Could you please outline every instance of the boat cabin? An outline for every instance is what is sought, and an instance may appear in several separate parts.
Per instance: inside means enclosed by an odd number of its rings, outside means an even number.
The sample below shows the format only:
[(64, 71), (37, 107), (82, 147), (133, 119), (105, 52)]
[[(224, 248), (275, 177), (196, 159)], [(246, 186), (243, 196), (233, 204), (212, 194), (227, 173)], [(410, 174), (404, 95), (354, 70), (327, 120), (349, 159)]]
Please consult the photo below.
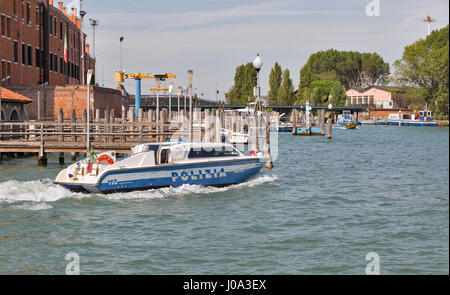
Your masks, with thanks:
[(154, 165), (160, 165), (184, 162), (194, 159), (197, 160), (214, 160), (218, 158), (243, 156), (243, 153), (230, 144), (216, 143), (188, 143), (167, 142), (163, 143), (142, 143), (132, 148), (132, 153), (128, 159), (136, 159), (134, 162), (139, 166)]

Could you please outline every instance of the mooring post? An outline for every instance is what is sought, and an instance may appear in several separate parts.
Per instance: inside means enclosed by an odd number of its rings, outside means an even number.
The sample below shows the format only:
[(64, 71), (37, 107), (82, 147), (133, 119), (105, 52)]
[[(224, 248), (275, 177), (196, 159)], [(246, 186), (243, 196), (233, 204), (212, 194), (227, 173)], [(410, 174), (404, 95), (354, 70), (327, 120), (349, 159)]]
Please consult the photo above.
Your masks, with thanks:
[[(76, 133), (76, 111), (74, 110), (72, 110), (71, 119), (71, 133)], [(75, 143), (76, 141), (76, 135), (73, 134), (72, 137), (72, 142)]]
[(222, 139), (221, 134), (221, 127), (222, 129), (221, 120), (221, 114), (222, 112), (219, 108), (216, 112), (215, 122), (214, 126), (215, 130), (215, 142), (221, 142)]
[(325, 111), (326, 110), (322, 109), (320, 111), (320, 119), (321, 131), (321, 135), (325, 135)]
[(330, 112), (327, 117), (328, 117), (327, 120), (327, 139), (331, 139), (332, 137), (332, 115)]
[(41, 166), (46, 166), (47, 164), (47, 158), (44, 147), (44, 143), (43, 128), (43, 123), (41, 123), (40, 128), (40, 150), (38, 156), (38, 165)]
[(265, 131), (265, 142), (264, 151), (265, 157), (269, 158), (268, 159), (265, 166), (269, 169), (273, 168), (273, 164), (271, 155), (270, 146), (270, 118), (268, 113), (266, 110), (265, 119), (266, 117)]
[(293, 115), (292, 122), (293, 120), (292, 127), (292, 134), (295, 135), (296, 135), (297, 129), (297, 120), (298, 116), (297, 113), (297, 109), (293, 109)]
[[(63, 115), (63, 111), (61, 107), (58, 111), (58, 132), (60, 133), (64, 132), (63, 131), (63, 124), (64, 120)], [(64, 136), (61, 134), (58, 137), (58, 142), (61, 143), (64, 141)]]

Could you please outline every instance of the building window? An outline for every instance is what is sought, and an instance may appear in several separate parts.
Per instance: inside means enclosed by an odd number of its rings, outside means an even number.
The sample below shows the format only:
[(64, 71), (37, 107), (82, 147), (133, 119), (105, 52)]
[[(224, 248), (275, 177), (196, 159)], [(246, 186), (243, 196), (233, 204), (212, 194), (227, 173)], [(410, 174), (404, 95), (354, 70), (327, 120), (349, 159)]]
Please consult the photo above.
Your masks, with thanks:
[(50, 15), (49, 18), (50, 16), (49, 25), (49, 30), (51, 36), (53, 33), (53, 16)]
[(16, 19), (17, 17), (17, 0), (14, 0), (13, 3), (13, 14)]
[(22, 0), (21, 11), (22, 24), (24, 21), (24, 16), (25, 12), (24, 5), (25, 5), (23, 0)]
[(6, 61), (3, 60), (1, 63), (2, 67), (1, 77), (0, 78), (4, 79), (2, 78), (6, 77)]
[(60, 74), (63, 74), (64, 65), (64, 61), (62, 57), (60, 57)]
[(56, 74), (58, 71), (58, 56), (56, 55), (54, 55), (54, 70)]
[(14, 41), (14, 62), (17, 63), (18, 61), (18, 41)]
[(11, 63), (9, 60), (7, 63), (7, 76), (10, 76), (11, 78)]
[(50, 67), (50, 71), (54, 70), (53, 69), (53, 55), (51, 52), (49, 55)]
[(56, 38), (57, 34), (57, 19), (55, 15), (54, 20), (54, 35)]
[(27, 3), (27, 24), (30, 25), (31, 25), (31, 4), (29, 3)]
[(6, 31), (7, 37), (11, 37), (11, 26), (10, 19), (12, 18), (8, 17), (7, 16), (6, 23)]
[(2, 15), (1, 16), (1, 35), (4, 36), (6, 35), (6, 16)]
[(63, 24), (64, 23), (60, 22), (60, 30), (59, 34), (60, 36), (60, 40), (63, 40)]
[(360, 105), (362, 104), (362, 96), (358, 96), (358, 100), (357, 104)]
[(41, 49), (37, 48), (35, 50), (35, 59), (36, 67), (39, 68), (40, 68), (41, 64), (40, 55), (40, 50)]
[(374, 103), (374, 95), (370, 95), (369, 98), (369, 105), (373, 105)]
[(39, 28), (40, 24), (39, 9), (38, 7), (35, 7), (35, 18), (36, 28)]
[(32, 48), (29, 44), (27, 48), (28, 49), (27, 53), (28, 57), (28, 66), (32, 66)]
[(68, 62), (67, 67), (67, 76), (69, 76), (70, 78), (71, 74), (71, 62)]
[(24, 43), (22, 43), (22, 64), (25, 65), (26, 65), (26, 47)]

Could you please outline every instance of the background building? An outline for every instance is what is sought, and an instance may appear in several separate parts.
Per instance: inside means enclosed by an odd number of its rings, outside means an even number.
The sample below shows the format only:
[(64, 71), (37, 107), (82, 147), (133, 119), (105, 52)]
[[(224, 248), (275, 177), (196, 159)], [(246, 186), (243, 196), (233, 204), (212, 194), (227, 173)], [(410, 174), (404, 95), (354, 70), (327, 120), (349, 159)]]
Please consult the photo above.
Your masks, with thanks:
[(369, 107), (383, 108), (387, 109), (402, 108), (406, 108), (408, 107), (406, 99), (405, 90), (400, 89), (393, 87), (371, 86), (367, 88), (362, 88), (350, 87), (346, 92), (346, 106), (351, 106), (366, 105)]
[[(34, 85), (47, 83), (52, 85), (80, 84), (84, 81), (80, 75), (86, 75), (88, 68), (95, 68), (95, 61), (89, 55), (89, 51), (87, 50), (84, 73), (81, 73), (81, 60), (82, 47), (80, 26), (81, 22), (75, 9), (67, 11), (62, 2), (58, 2), (58, 7), (53, 7), (53, 0), (2, 0), (0, 8), (0, 78), (11, 77), (2, 85)], [(64, 59), (65, 38), (67, 42), (67, 63)], [(84, 45), (87, 36), (83, 33)]]

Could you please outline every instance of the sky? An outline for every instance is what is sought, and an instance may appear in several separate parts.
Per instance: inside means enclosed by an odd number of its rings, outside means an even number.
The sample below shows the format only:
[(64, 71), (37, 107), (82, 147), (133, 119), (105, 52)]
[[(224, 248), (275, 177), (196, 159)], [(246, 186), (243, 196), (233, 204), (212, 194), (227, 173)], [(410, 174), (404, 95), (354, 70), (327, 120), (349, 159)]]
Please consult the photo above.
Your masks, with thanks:
[[(84, 23), (84, 30), (88, 36), (88, 43), (92, 44), (93, 31), (88, 21), (90, 17), (100, 21), (96, 29), (95, 52), (97, 60), (97, 81), (107, 87), (115, 87), (114, 72), (120, 69), (120, 37), (123, 36), (123, 66), (126, 73), (172, 73), (178, 77), (173, 81), (175, 87), (187, 85), (187, 70), (192, 69), (194, 73), (194, 87), (201, 98), (216, 99), (216, 88), (219, 92), (218, 98), (223, 100), (225, 92), (232, 88), (236, 66), (252, 61), (259, 52), (264, 64), (260, 73), (261, 91), (264, 95), (269, 90), (268, 81), (271, 69), (276, 61), (285, 69), (289, 69), (294, 85), (298, 87), (300, 70), (310, 55), (318, 51), (330, 49), (375, 52), (381, 55), (385, 61), (391, 64), (402, 56), (404, 47), (427, 35), (427, 25), (423, 22), (428, 12), (435, 21), (431, 25), (431, 29), (440, 29), (449, 23), (449, 0), (443, 0), (293, 0), (267, 1), (245, 0), (174, 0), (158, 1), (150, 0), (83, 0), (83, 9), (87, 12)], [(153, 79), (142, 80), (142, 92), (147, 95), (155, 83)], [(125, 86), (129, 93), (135, 94), (135, 80), (127, 80)], [(372, 16), (367, 15), (366, 6), (371, 3), (376, 5), (378, 1), (379, 11), (372, 10)], [(64, 1), (65, 5), (72, 1)]]

